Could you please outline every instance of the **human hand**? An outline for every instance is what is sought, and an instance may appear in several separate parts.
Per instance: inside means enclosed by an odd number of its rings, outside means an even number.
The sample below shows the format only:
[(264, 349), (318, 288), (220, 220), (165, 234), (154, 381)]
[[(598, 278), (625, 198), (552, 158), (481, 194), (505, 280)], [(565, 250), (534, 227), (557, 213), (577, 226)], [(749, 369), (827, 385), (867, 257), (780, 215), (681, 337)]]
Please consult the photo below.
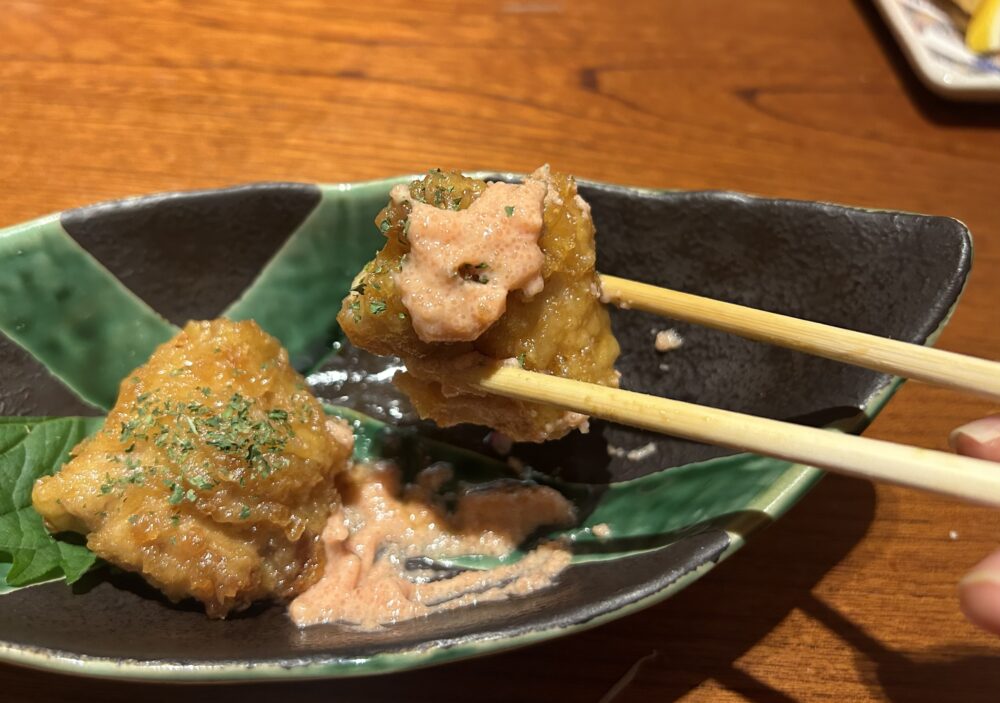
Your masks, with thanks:
[[(975, 566), (959, 583), (959, 595), (961, 608), (968, 619), (979, 627), (996, 634), (1000, 634), (1000, 551), (996, 551)], [(957, 453), (982, 459), (1000, 462), (1000, 415), (995, 415), (965, 425), (955, 430), (949, 439), (952, 447)]]

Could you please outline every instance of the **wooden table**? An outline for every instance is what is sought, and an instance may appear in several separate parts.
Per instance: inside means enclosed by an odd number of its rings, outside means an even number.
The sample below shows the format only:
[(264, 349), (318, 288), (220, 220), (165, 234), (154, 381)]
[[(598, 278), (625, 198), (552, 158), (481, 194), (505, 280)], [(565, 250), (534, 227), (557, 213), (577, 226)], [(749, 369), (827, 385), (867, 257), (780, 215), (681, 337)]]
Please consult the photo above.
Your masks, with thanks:
[[(939, 346), (988, 358), (1000, 358), (1000, 108), (942, 103), (917, 84), (869, 2), (762, 0), (587, 1), (560, 0), (417, 2), (102, 0), (6, 0), (0, 8), (0, 225), (61, 209), (125, 195), (263, 180), (341, 181), (420, 171), (430, 166), (528, 171), (543, 161), (588, 178), (656, 187), (718, 189), (953, 215), (965, 221), (976, 235), (976, 265), (965, 296)], [(644, 662), (615, 701), (994, 701), (1000, 699), (1000, 640), (975, 631), (959, 614), (954, 586), (965, 570), (998, 545), (1000, 514), (898, 489), (830, 476), (782, 521), (693, 588), (654, 608), (596, 630), (514, 653), (398, 676), (343, 682), (179, 689), (78, 680), (0, 666), (0, 696), (6, 701), (157, 701), (192, 696), (220, 701), (451, 700), (598, 701), (639, 661)], [(999, 408), (970, 397), (913, 384), (906, 386), (871, 429), (872, 436), (940, 449), (951, 427)]]

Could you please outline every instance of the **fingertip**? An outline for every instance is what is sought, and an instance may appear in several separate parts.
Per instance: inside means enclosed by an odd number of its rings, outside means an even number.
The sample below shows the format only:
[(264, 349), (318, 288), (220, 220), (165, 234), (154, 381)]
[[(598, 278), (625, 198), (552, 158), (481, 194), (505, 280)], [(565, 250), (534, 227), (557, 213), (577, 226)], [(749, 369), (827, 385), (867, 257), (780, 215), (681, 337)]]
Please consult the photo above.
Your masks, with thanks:
[(960, 583), (959, 588), (960, 607), (967, 619), (980, 628), (992, 633), (1000, 635), (1000, 574), (992, 574), (986, 575), (973, 573)]
[[(989, 632), (1000, 635), (1000, 550), (989, 556), (972, 569), (959, 585), (959, 597), (961, 610), (972, 623)], [(949, 438), (949, 443), (957, 453), (986, 460), (1000, 461), (1000, 415), (995, 415), (966, 424), (956, 429)]]
[(987, 460), (1000, 461), (1000, 415), (993, 415), (964, 425), (954, 430), (949, 437), (949, 444), (959, 454)]

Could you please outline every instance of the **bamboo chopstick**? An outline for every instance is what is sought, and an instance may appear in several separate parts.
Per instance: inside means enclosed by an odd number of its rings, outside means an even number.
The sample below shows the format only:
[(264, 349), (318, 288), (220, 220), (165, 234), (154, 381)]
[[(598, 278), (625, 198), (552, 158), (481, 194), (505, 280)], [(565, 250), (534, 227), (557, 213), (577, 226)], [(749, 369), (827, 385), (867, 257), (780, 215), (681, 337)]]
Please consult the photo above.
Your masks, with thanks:
[(699, 324), (745, 337), (892, 374), (946, 387), (967, 391), (1000, 401), (1000, 363), (790, 317), (601, 274), (604, 301), (620, 306), (666, 316), (679, 320)]
[(742, 414), (528, 371), (508, 366), (490, 366), (466, 371), (456, 376), (456, 380), (486, 392), (522, 400), (547, 403), (608, 420), (684, 438), (738, 449), (823, 468), (838, 473), (925, 490), (976, 503), (1000, 508), (1000, 466), (986, 461)]

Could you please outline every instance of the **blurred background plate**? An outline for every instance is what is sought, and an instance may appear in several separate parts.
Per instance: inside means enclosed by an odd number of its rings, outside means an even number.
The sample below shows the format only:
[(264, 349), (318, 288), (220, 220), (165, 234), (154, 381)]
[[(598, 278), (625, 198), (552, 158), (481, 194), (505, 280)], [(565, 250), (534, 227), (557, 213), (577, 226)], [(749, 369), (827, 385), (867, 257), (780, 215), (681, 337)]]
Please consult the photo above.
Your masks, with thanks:
[(941, 97), (957, 100), (982, 101), (1000, 101), (1000, 55), (979, 55), (966, 48), (962, 31), (942, 8), (930, 0), (874, 0), (877, 6), (903, 50), (913, 69), (928, 88)]

